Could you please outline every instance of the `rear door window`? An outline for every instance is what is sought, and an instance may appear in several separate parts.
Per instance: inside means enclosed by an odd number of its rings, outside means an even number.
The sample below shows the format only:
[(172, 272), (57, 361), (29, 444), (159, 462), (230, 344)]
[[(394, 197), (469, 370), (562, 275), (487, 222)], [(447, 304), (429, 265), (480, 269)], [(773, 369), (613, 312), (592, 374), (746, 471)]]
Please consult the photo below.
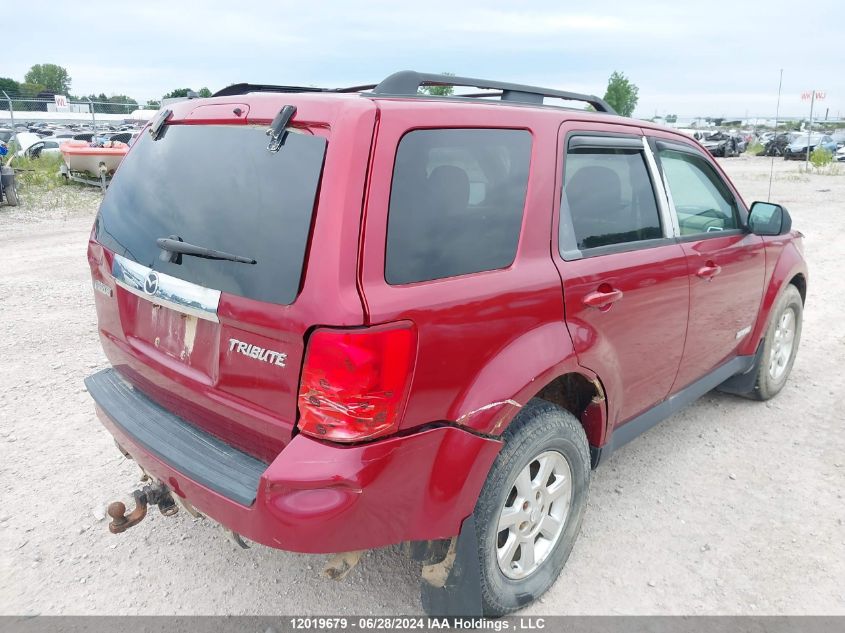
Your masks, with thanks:
[[(150, 268), (205, 287), (269, 303), (291, 304), (298, 293), (327, 142), (324, 137), (289, 132), (284, 144), (277, 153), (268, 152), (264, 127), (237, 125), (167, 125), (158, 141), (145, 132), (123, 161), (105, 195), (95, 224), (96, 240), (110, 250)], [(255, 259), (256, 265), (184, 256), (179, 264), (163, 261), (156, 239), (169, 237), (196, 245)]]
[(570, 150), (566, 155), (562, 204), (563, 213), (560, 224), (560, 245), (562, 256), (568, 257), (575, 252), (601, 247), (645, 241), (663, 237), (659, 213), (643, 150), (624, 147), (584, 147)]
[(385, 278), (389, 284), (402, 284), (443, 278), (507, 267), (513, 262), (519, 238), (525, 202), (531, 151), (531, 134), (524, 130), (492, 129), (432, 129), (411, 131), (400, 140), (395, 161), (389, 208), (385, 271)]

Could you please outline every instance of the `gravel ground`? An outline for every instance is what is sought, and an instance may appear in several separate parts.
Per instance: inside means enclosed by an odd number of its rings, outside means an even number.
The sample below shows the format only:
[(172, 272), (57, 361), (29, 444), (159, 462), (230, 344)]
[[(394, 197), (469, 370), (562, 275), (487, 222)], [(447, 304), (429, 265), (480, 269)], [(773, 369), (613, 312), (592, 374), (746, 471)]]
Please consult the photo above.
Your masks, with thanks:
[[(239, 551), (212, 522), (193, 519), (183, 512), (168, 520), (155, 512), (125, 535), (113, 536), (107, 531), (103, 508), (115, 498), (126, 498), (137, 482), (138, 469), (122, 457), (96, 418), (81, 379), (106, 364), (98, 340), (84, 248), (100, 195), (95, 189), (63, 187), (49, 192), (26, 192), (22, 208), (0, 208), (0, 553), (0, 614), (362, 614), (419, 613), (418, 568), (395, 547), (369, 553), (343, 583), (324, 579), (320, 573), (326, 557), (291, 554), (259, 546)], [(528, 614), (845, 614), (845, 401), (845, 330), (842, 265), (845, 235), (845, 174), (800, 176), (798, 164), (777, 160), (772, 199), (788, 205), (796, 227), (805, 232), (811, 279), (801, 348), (789, 384), (775, 400), (760, 404), (713, 392), (621, 450), (593, 476), (591, 496), (583, 530), (566, 569), (548, 595), (527, 610)], [(743, 157), (723, 162), (748, 201), (767, 198), (769, 159)]]

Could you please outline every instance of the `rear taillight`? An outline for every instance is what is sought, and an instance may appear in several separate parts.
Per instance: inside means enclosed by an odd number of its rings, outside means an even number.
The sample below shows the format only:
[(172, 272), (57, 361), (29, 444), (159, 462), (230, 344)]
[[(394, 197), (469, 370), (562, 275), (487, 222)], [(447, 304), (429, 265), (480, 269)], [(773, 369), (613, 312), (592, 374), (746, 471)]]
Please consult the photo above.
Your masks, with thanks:
[(300, 418), (298, 425), (301, 433), (338, 442), (353, 442), (386, 435), (396, 431), (405, 406), (414, 367), (417, 343), (415, 330), (410, 322), (400, 322), (359, 330), (316, 329), (309, 339), (303, 370), (298, 399)]

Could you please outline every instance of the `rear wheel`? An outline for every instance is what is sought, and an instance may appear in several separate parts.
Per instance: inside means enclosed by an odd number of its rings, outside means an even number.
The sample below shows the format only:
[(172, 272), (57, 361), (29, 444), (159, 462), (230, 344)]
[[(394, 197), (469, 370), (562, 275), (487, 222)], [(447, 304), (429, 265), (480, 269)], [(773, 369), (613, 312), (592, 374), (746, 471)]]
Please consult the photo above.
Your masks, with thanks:
[(800, 341), (803, 317), (803, 301), (797, 288), (789, 283), (773, 307), (770, 321), (763, 345), (763, 351), (758, 363), (757, 372), (757, 381), (752, 395), (761, 400), (767, 400), (775, 396), (784, 386), (791, 371)]
[(589, 483), (590, 463), (588, 443), (579, 421), (570, 413), (548, 402), (537, 399), (527, 403), (505, 434), (505, 446), (494, 463), (477, 504), (475, 513), (479, 546), (483, 608), (486, 616), (500, 616), (524, 606), (540, 597), (556, 580), (569, 556), (580, 529), (586, 505)]

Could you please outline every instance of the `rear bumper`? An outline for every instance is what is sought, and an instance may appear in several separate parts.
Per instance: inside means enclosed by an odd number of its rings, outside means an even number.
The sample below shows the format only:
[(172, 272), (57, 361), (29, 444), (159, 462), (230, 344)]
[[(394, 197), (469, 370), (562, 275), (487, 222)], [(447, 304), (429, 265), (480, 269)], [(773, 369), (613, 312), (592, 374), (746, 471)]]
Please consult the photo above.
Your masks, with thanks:
[(154, 404), (139, 392), (105, 395), (109, 385), (97, 387), (94, 382), (108, 379), (119, 392), (122, 380), (110, 369), (86, 379), (100, 419), (122, 447), (147, 471), (206, 515), (251, 540), (285, 550), (310, 553), (328, 553), (375, 548), (405, 541), (446, 538), (458, 535), (462, 521), (471, 514), (484, 481), (502, 443), (452, 427), (431, 428), (418, 433), (355, 446), (331, 445), (297, 434), (271, 464), (264, 464), (223, 444)]

